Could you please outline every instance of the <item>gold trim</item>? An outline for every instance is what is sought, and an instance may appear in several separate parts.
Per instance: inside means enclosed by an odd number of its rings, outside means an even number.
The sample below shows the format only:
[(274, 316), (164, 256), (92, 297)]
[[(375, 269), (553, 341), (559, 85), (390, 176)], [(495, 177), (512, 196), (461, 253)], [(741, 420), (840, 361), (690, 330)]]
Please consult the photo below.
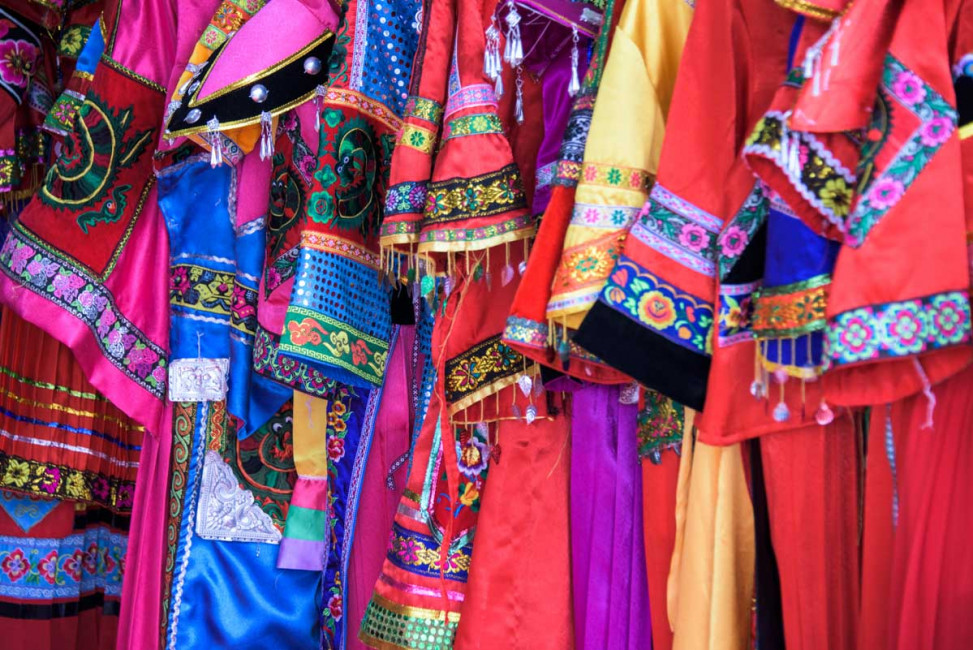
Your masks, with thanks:
[(109, 422), (123, 428), (129, 432), (142, 433), (146, 430), (144, 426), (132, 424), (114, 416), (95, 412), (76, 409), (56, 403), (51, 403), (44, 401), (38, 401), (19, 396), (15, 393), (0, 386), (0, 395), (10, 399), (19, 404), (23, 404), (33, 408), (48, 409), (70, 415)]
[(482, 250), (503, 243), (518, 241), (532, 237), (536, 233), (536, 229), (533, 225), (526, 228), (502, 234), (491, 238), (471, 241), (443, 242), (420, 242), (417, 247), (417, 255), (427, 258), (430, 253), (466, 252)]
[(973, 121), (963, 126), (958, 129), (959, 134), (959, 138), (962, 140), (967, 138), (973, 136)]
[(535, 361), (523, 373), (515, 372), (511, 375), (497, 380), (487, 385), (480, 388), (458, 401), (449, 406), (448, 413), (452, 421), (452, 416), (471, 407), (481, 401), (502, 390), (515, 384), (520, 378), (522, 374), (526, 374), (532, 377), (539, 373), (539, 367)]
[(459, 623), (460, 619), (460, 612), (444, 612), (440, 610), (435, 610), (403, 605), (391, 601), (376, 593), (372, 597), (372, 601), (377, 605), (387, 610), (400, 615), (412, 618), (425, 620), (440, 621), (444, 619), (444, 613), (447, 622)]
[(126, 67), (120, 63), (110, 58), (107, 54), (103, 53), (101, 56), (100, 62), (120, 73), (144, 85), (165, 95), (166, 91), (165, 87), (153, 81)]
[(804, 0), (775, 0), (776, 4), (784, 8), (821, 20), (829, 21), (840, 15), (840, 12), (833, 10), (820, 7)]

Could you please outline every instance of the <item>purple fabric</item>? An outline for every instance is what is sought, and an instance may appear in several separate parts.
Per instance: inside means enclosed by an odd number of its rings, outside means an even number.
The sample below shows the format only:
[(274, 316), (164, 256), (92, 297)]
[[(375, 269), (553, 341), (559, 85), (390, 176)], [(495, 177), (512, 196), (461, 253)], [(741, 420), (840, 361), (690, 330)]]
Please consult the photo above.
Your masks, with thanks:
[(643, 545), (641, 472), (637, 450), (637, 406), (619, 403), (620, 387), (592, 385), (574, 393), (571, 464), (571, 524), (572, 568), (576, 645), (577, 650), (652, 650), (647, 580)]
[(277, 563), (278, 568), (294, 570), (323, 571), (324, 559), (327, 549), (325, 543), (321, 541), (297, 539), (285, 537), (281, 539), (280, 545), (278, 550)]
[[(532, 208), (533, 215), (544, 213), (551, 196), (552, 184), (542, 184), (542, 171), (545, 167), (556, 163), (573, 101), (567, 90), (571, 73), (571, 64), (570, 49), (565, 49), (562, 54), (551, 63), (544, 73), (542, 79), (542, 101), (544, 120), (544, 136), (539, 149), (537, 158), (538, 182), (535, 190)], [(578, 73), (580, 79), (584, 73), (584, 60)], [(580, 54), (584, 58), (584, 48)]]

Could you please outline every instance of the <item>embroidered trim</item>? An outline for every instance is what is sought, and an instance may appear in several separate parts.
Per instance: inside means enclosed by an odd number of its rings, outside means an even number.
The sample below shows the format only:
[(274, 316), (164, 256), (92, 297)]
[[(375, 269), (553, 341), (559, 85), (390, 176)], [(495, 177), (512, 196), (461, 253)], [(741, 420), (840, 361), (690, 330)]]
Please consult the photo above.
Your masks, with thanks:
[(893, 56), (887, 54), (882, 81), (882, 88), (903, 107), (919, 120), (919, 125), (877, 177), (872, 178), (859, 192), (857, 203), (848, 220), (846, 243), (854, 247), (860, 246), (869, 232), (901, 199), (938, 150), (949, 140), (956, 128), (957, 116), (956, 110), (928, 84)]
[(788, 114), (770, 110), (761, 118), (746, 143), (744, 154), (759, 155), (775, 163), (802, 197), (816, 209), (831, 223), (841, 231), (845, 230), (844, 218), (849, 214), (856, 177), (815, 137), (808, 133), (788, 130), (789, 137), (797, 142), (791, 142), (790, 147), (797, 147), (797, 168), (791, 160), (784, 160), (782, 139)]
[(718, 340), (719, 346), (723, 347), (746, 341), (753, 340), (754, 336), (752, 329), (753, 296), (760, 286), (759, 282), (739, 285), (720, 285), (720, 292)]
[(536, 188), (540, 188), (549, 186), (552, 184), (555, 174), (557, 166), (557, 162), (552, 162), (537, 168), (535, 173), (536, 179)]
[[(450, 244), (458, 243), (475, 244), (482, 246), (488, 243), (492, 245), (514, 240), (534, 232), (533, 219), (528, 213), (518, 216), (508, 218), (499, 223), (471, 228), (424, 229), (419, 235), (420, 249), (425, 251), (440, 250), (447, 250)], [(418, 227), (413, 224), (403, 224), (403, 228), (396, 230), (400, 232), (407, 232), (409, 228)]]
[(743, 253), (757, 231), (766, 220), (769, 213), (769, 205), (762, 186), (758, 181), (740, 209), (733, 217), (719, 235), (716, 244), (717, 250), (716, 257), (718, 261), (720, 279), (724, 279), (732, 269)]
[(672, 449), (681, 445), (685, 423), (685, 408), (681, 405), (655, 390), (645, 390), (644, 395), (644, 408), (638, 413), (638, 452), (640, 458), (648, 458), (654, 463), (661, 463), (661, 452), (667, 449)]
[(0, 449), (0, 488), (28, 494), (87, 502), (101, 505), (117, 513), (130, 513), (132, 509), (135, 485), (134, 481), (125, 481), (117, 477), (105, 476), (60, 465), (11, 456)]
[(642, 192), (647, 191), (652, 179), (651, 175), (640, 169), (601, 163), (585, 162), (582, 168), (582, 179), (586, 184), (597, 185), (615, 188)]
[(121, 595), (123, 569), (127, 547), (127, 534), (111, 532), (107, 527), (100, 526), (62, 538), (45, 538), (4, 536), (0, 537), (0, 596), (22, 601), (29, 600), (45, 601), (49, 605), (56, 599), (77, 599), (81, 595), (97, 592), (114, 597)]
[(358, 92), (344, 88), (336, 88), (332, 87), (327, 90), (323, 103), (350, 107), (384, 124), (393, 133), (397, 133), (403, 126), (404, 122), (391, 110), (384, 105)]
[(827, 297), (831, 279), (830, 274), (822, 274), (797, 283), (760, 289), (754, 294), (753, 330), (757, 338), (762, 339), (793, 337), (824, 329), (826, 325), (826, 315)]
[(461, 110), (477, 107), (492, 107), (496, 109), (498, 105), (493, 86), (488, 84), (475, 84), (460, 89), (449, 96), (447, 100), (445, 115), (446, 118)]
[(497, 171), (471, 178), (456, 178), (430, 183), (425, 208), (426, 218), (423, 224), (435, 224), (490, 216), (514, 210), (526, 209), (527, 204), (521, 181), (519, 169), (515, 163), (504, 167)]
[(232, 469), (216, 451), (208, 451), (204, 459), (196, 523), (196, 531), (200, 538), (227, 541), (261, 542), (279, 544), (281, 539), (281, 533), (275, 526), (270, 516), (255, 503), (254, 495), (248, 490), (240, 486)]
[(172, 265), (170, 284), (170, 304), (177, 307), (229, 317), (233, 300), (235, 277), (232, 272), (211, 269), (198, 265), (189, 263)]
[(701, 354), (710, 354), (712, 350), (710, 336), (714, 321), (713, 306), (699, 298), (683, 292), (643, 269), (633, 260), (623, 256), (618, 259), (615, 269), (611, 274), (602, 292), (602, 298), (607, 304), (680, 346)]
[(368, 335), (316, 311), (293, 305), (288, 308), (283, 337), (279, 348), (281, 352), (297, 354), (342, 368), (373, 384), (380, 385), (388, 352), (388, 343)]
[(859, 308), (847, 311), (829, 319), (826, 334), (826, 369), (857, 362), (909, 356), (968, 342), (970, 338), (970, 304), (967, 292), (953, 291), (914, 299)]
[(80, 269), (69, 266), (67, 262), (37, 250), (23, 241), (19, 226), (11, 230), (0, 252), (0, 264), (4, 273), (26, 288), (45, 298), (83, 322), (90, 329), (106, 358), (130, 379), (159, 399), (165, 396), (167, 360), (165, 351), (155, 344), (122, 315), (106, 289)]
[(305, 393), (318, 397), (328, 397), (337, 385), (335, 381), (328, 378), (314, 367), (288, 356), (279, 356), (279, 340), (262, 327), (258, 327), (254, 340), (253, 365), (255, 372)]
[(776, 4), (784, 8), (821, 20), (825, 20), (829, 21), (840, 15), (839, 12), (813, 4), (804, 0), (775, 0)]
[(73, 131), (76, 119), (84, 100), (84, 96), (68, 88), (57, 98), (45, 118), (43, 128), (63, 136), (67, 135)]
[(526, 361), (520, 354), (502, 341), (499, 334), (475, 345), (462, 353), (446, 361), (445, 370), (445, 396), (448, 403), (458, 409), (467, 407), (466, 402), (484, 389), (524, 371)]
[(719, 232), (723, 225), (722, 219), (709, 213), (670, 191), (658, 183), (653, 186), (649, 199), (671, 212), (681, 215), (686, 219), (695, 223), (712, 232)]
[(720, 220), (688, 203), (657, 184), (654, 188), (649, 202), (643, 208), (641, 217), (632, 232), (633, 236), (655, 250), (689, 268), (708, 276), (715, 275), (715, 252), (721, 224)]
[(143, 85), (164, 95), (168, 93), (165, 87), (141, 75), (109, 57), (106, 53), (102, 53), (100, 59), (100, 63), (133, 80), (138, 82)]
[(445, 126), (443, 138), (440, 147), (444, 146), (445, 142), (450, 139), (474, 135), (503, 133), (503, 126), (498, 116), (493, 113), (478, 113), (464, 116), (448, 121)]
[(959, 60), (952, 66), (952, 73), (954, 82), (964, 76), (973, 78), (973, 53), (967, 53), (959, 58)]
[(443, 115), (443, 108), (441, 104), (435, 101), (418, 96), (413, 95), (408, 98), (405, 107), (405, 116), (424, 120), (433, 124), (438, 124)]
[[(422, 214), (427, 198), (427, 185), (425, 181), (415, 182), (408, 181), (388, 187), (385, 205), (385, 217), (403, 214)], [(395, 229), (393, 225), (388, 223), (382, 223), (382, 235), (393, 234)]]
[[(519, 317), (512, 316), (508, 318), (504, 332), (502, 336), (503, 340), (528, 347), (544, 350), (550, 348), (549, 336), (558, 341), (565, 341), (564, 328), (555, 322), (552, 323), (553, 327), (547, 322), (542, 323)], [(568, 336), (569, 354), (571, 359), (577, 359), (594, 364), (605, 365), (602, 360), (576, 344), (572, 339)]]
[(595, 228), (605, 228), (615, 230), (628, 230), (641, 210), (637, 207), (614, 205), (601, 205), (576, 202), (574, 208), (571, 223), (573, 225)]
[(399, 146), (403, 146), (411, 148), (425, 154), (430, 154), (434, 150), (436, 141), (436, 133), (432, 130), (417, 126), (407, 122), (402, 128), (396, 143)]
[[(403, 527), (396, 522), (392, 527), (387, 557), (391, 563), (410, 572), (429, 577), (440, 578), (440, 543), (431, 537)], [(451, 550), (446, 561), (445, 579), (466, 583), (469, 571), (471, 545)]]
[(380, 259), (379, 255), (354, 241), (328, 234), (305, 230), (302, 234), (301, 244), (303, 248), (328, 253), (336, 254), (372, 268), (376, 270), (380, 268)]

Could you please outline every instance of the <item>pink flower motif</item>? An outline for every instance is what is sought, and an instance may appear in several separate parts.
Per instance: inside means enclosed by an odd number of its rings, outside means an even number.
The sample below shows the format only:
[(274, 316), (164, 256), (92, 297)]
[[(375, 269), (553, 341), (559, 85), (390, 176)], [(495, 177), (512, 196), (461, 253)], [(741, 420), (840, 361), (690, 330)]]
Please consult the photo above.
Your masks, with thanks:
[(165, 385), (167, 378), (166, 372), (165, 368), (161, 367), (157, 367), (152, 371), (151, 376), (157, 385)]
[(920, 78), (913, 73), (908, 71), (902, 71), (896, 77), (892, 85), (892, 91), (902, 101), (909, 105), (913, 105), (924, 100), (926, 96), (926, 90)]
[(896, 204), (900, 199), (904, 193), (904, 186), (900, 181), (892, 178), (880, 178), (874, 184), (868, 195), (869, 202), (873, 208), (882, 210), (887, 209)]
[(17, 40), (13, 41), (0, 41), (0, 80), (13, 86), (22, 88), (27, 86), (29, 78), (34, 74), (34, 67), (38, 54), (37, 47), (26, 41)]
[(44, 471), (44, 477), (39, 485), (42, 489), (51, 494), (55, 494), (61, 482), (61, 474), (59, 469), (55, 467), (47, 467)]
[(56, 582), (57, 574), (58, 554), (57, 550), (51, 550), (38, 564), (38, 571), (41, 577), (45, 579), (49, 584), (53, 584)]
[(721, 253), (727, 257), (737, 257), (742, 253), (749, 242), (749, 237), (746, 231), (739, 227), (734, 225), (726, 229), (720, 237)]
[(342, 600), (340, 595), (336, 594), (329, 599), (328, 606), (331, 616), (335, 621), (341, 620), (342, 616)]
[(77, 582), (81, 581), (82, 566), (85, 554), (82, 550), (76, 549), (70, 556), (66, 558), (62, 566), (63, 572), (74, 581)]
[(598, 210), (595, 208), (589, 208), (584, 212), (583, 217), (584, 221), (589, 224), (597, 224), (599, 219), (598, 218)]
[(584, 176), (586, 181), (592, 182), (597, 179), (598, 171), (596, 167), (592, 165), (584, 167)]
[(397, 556), (404, 562), (411, 564), (418, 560), (418, 553), (419, 547), (416, 541), (411, 538), (402, 538), (396, 552)]
[(920, 134), (920, 138), (923, 145), (929, 147), (933, 147), (938, 146), (947, 141), (953, 132), (953, 122), (948, 118), (944, 116), (938, 116), (926, 123), (922, 128)]
[(27, 265), (28, 260), (34, 255), (35, 251), (28, 246), (21, 246), (13, 250), (11, 257), (11, 267), (17, 274), (22, 273)]
[(340, 461), (343, 457), (345, 452), (344, 447), (344, 440), (340, 438), (332, 438), (328, 440), (327, 446), (329, 458), (334, 462)]
[(683, 225), (678, 237), (681, 244), (687, 248), (695, 252), (699, 252), (705, 249), (709, 241), (708, 233), (703, 227), (692, 223), (688, 223)]
[(16, 582), (30, 571), (30, 564), (22, 550), (18, 548), (6, 555), (0, 563), (0, 568), (11, 582)]
[(58, 273), (53, 279), (54, 295), (68, 302), (73, 302), (76, 297), (80, 288), (85, 284), (83, 279), (77, 275)]
[(636, 189), (642, 189), (643, 183), (642, 179), (642, 175), (637, 171), (633, 171), (631, 174), (629, 179), (631, 188)]

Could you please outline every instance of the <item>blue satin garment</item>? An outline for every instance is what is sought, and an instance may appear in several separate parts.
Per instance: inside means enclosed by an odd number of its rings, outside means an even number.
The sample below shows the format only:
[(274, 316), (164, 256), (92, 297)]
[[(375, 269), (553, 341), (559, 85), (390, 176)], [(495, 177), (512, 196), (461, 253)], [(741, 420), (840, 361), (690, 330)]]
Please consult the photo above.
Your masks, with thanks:
[(228, 358), (230, 362), (227, 402), (229, 412), (243, 422), (239, 437), (246, 438), (267, 421), (292, 396), (289, 389), (252, 372), (252, 355), (256, 321), (257, 292), (265, 251), (265, 233), (263, 227), (236, 230), (236, 214), (232, 208), (233, 176), (237, 170), (227, 165), (212, 167), (198, 156), (188, 161), (171, 166), (162, 172), (159, 179), (159, 204), (164, 214), (169, 235), (172, 264), (171, 313), (171, 359), (202, 358)]

